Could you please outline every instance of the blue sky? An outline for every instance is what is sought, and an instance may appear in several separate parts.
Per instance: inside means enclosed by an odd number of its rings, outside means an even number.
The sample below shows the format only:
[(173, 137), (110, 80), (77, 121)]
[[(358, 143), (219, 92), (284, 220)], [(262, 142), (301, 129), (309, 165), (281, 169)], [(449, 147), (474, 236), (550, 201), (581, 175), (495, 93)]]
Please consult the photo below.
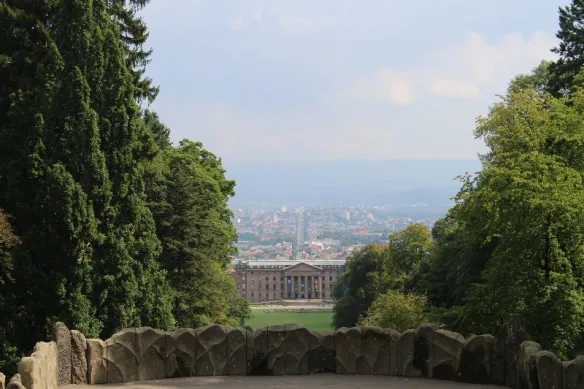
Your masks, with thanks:
[(550, 49), (556, 44), (557, 8), (569, 4), (569, 0), (408, 0), (154, 0), (142, 13), (151, 31), (149, 45), (155, 50), (147, 72), (162, 89), (152, 107), (171, 129), (173, 141), (185, 138), (202, 141), (206, 147), (229, 163), (263, 160), (326, 160), (440, 158), (476, 158), (477, 153), (484, 150), (482, 141), (473, 139), (475, 118), (486, 112), (514, 75), (530, 71), (543, 59), (554, 59)]

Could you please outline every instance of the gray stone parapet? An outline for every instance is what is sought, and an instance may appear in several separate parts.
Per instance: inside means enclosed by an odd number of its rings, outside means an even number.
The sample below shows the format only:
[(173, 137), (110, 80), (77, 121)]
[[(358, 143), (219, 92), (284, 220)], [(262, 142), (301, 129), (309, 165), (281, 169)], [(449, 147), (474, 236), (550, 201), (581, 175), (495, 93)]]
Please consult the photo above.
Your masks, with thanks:
[[(195, 376), (300, 375), (323, 372), (364, 375), (418, 377), (481, 384), (491, 384), (524, 389), (584, 389), (584, 356), (563, 363), (553, 353), (543, 350), (539, 344), (525, 339), (526, 335), (519, 330), (506, 328), (494, 337), (490, 335), (473, 335), (466, 339), (460, 334), (438, 328), (431, 324), (423, 324), (414, 330), (400, 332), (374, 327), (341, 328), (333, 333), (312, 332), (301, 326), (290, 324), (264, 327), (251, 332), (238, 328), (230, 328), (215, 324), (196, 329), (179, 329), (172, 331), (161, 331), (147, 327), (123, 329), (107, 340), (87, 339), (78, 331), (69, 331), (61, 322), (55, 327), (55, 342), (38, 342), (32, 355), (21, 360), (17, 374), (5, 385), (8, 389), (55, 389), (62, 384), (105, 384)], [(0, 389), (6, 384), (0, 373)]]

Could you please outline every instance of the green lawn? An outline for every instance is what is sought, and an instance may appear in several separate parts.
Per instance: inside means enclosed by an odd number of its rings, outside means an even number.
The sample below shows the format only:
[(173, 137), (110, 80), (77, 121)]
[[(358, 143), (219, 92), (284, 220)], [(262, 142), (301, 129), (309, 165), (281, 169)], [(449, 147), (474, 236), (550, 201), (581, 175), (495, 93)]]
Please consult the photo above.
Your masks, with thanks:
[(333, 332), (332, 324), (332, 312), (309, 312), (305, 313), (289, 312), (266, 312), (262, 310), (252, 310), (252, 318), (245, 323), (254, 329), (271, 325), (286, 324), (297, 324), (305, 326), (308, 330), (324, 332)]

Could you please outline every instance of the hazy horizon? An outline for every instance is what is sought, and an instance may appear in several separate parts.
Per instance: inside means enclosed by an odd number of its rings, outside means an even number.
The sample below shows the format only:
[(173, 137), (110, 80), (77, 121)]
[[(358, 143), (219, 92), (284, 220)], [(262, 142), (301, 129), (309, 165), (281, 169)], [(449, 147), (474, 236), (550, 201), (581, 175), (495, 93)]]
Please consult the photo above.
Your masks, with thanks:
[(480, 161), (471, 159), (396, 159), (386, 160), (286, 161), (250, 161), (234, 163), (225, 163), (227, 177), (236, 181), (236, 195), (230, 202), (233, 206), (242, 205), (265, 205), (274, 206), (291, 204), (309, 206), (389, 205), (426, 204), (431, 207), (446, 208), (452, 203), (450, 198), (456, 194), (461, 184), (455, 178), (466, 173), (472, 174), (480, 170)]

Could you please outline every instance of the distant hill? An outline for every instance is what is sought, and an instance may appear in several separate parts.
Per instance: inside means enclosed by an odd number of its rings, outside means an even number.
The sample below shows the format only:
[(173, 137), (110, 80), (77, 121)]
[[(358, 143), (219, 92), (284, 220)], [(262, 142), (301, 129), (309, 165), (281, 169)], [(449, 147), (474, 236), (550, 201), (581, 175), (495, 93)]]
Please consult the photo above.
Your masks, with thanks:
[(476, 173), (480, 168), (480, 162), (476, 160), (415, 160), (360, 161), (241, 162), (234, 164), (226, 164), (227, 176), (237, 182), (235, 198), (231, 202), (232, 206), (259, 205), (273, 206), (286, 205), (321, 206), (366, 205), (404, 205), (425, 203), (430, 207), (447, 208), (452, 203), (450, 198), (455, 195), (460, 187), (460, 183), (455, 180), (456, 176), (466, 173)]

